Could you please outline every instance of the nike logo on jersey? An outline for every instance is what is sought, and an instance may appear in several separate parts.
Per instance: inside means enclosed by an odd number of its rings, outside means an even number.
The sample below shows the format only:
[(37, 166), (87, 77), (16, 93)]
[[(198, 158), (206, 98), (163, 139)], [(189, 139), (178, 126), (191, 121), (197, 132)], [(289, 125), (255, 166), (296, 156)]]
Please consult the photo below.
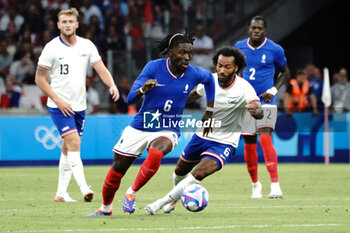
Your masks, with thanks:
[(85, 57), (88, 55), (86, 54), (81, 54), (78, 56)]
[(61, 60), (65, 57), (59, 57), (59, 60)]
[(228, 104), (237, 104), (238, 102), (234, 100), (228, 100)]

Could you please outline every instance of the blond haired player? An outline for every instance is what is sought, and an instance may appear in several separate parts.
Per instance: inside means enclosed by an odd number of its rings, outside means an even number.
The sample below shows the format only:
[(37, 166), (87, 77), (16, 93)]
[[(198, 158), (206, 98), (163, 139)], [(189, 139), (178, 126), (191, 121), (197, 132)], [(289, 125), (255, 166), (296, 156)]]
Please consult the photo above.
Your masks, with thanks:
[[(74, 202), (67, 192), (67, 189), (72, 173), (78, 185), (85, 201), (89, 202), (93, 200), (94, 193), (89, 187), (86, 182), (84, 174), (82, 161), (80, 155), (80, 151), (81, 137), (83, 133), (85, 119), (86, 101), (86, 72), (89, 64), (94, 68), (104, 83), (109, 87), (109, 91), (115, 102), (119, 97), (119, 92), (110, 73), (105, 66), (94, 44), (89, 40), (76, 35), (76, 31), (79, 25), (78, 20), (79, 14), (75, 7), (67, 10), (63, 10), (59, 12), (57, 25), (60, 30), (60, 35), (47, 43), (39, 59), (35, 80), (40, 89), (49, 97), (47, 104), (52, 119), (60, 133), (63, 139), (62, 146), (62, 151), (59, 163), (59, 172), (58, 187), (55, 199), (56, 202)], [(51, 81), (50, 85), (46, 78), (49, 74)]]

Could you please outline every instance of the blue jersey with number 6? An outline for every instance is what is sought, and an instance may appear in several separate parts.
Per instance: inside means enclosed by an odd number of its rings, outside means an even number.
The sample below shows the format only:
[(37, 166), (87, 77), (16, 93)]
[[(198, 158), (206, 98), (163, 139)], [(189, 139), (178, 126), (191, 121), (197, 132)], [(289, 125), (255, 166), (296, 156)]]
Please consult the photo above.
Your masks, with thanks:
[[(241, 50), (244, 54), (246, 58), (247, 63), (247, 67), (243, 71), (243, 78), (247, 80), (254, 88), (258, 96), (262, 94), (268, 89), (274, 86), (274, 80), (275, 70), (276, 66), (283, 67), (287, 62), (283, 48), (279, 45), (269, 39), (265, 38), (264, 42), (260, 46), (256, 48), (252, 47), (249, 43), (249, 38), (239, 41), (235, 45), (235, 47)], [(272, 104), (276, 105), (276, 95), (272, 101), (266, 104)], [(262, 105), (267, 103), (261, 98)]]
[(169, 67), (169, 58), (167, 59), (159, 59), (148, 62), (141, 73), (136, 79), (128, 96), (128, 103), (133, 102), (137, 99), (136, 95), (136, 91), (143, 86), (148, 79), (156, 79), (159, 85), (154, 87), (145, 94), (142, 106), (131, 122), (130, 126), (136, 129), (147, 131), (153, 131), (170, 130), (176, 132), (180, 137), (180, 129), (182, 126), (180, 121), (189, 94), (194, 87), (200, 83), (204, 83), (208, 101), (213, 101), (215, 94), (215, 85), (213, 77), (211, 73), (199, 67), (189, 65), (185, 73), (179, 77), (176, 77), (171, 71)]

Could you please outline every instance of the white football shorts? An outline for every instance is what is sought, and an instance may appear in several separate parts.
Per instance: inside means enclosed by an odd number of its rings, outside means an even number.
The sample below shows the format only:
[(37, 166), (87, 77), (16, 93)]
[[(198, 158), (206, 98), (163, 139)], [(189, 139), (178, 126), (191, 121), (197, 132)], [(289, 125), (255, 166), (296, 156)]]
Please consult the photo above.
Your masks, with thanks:
[(122, 135), (117, 143), (114, 147), (112, 151), (119, 154), (126, 156), (135, 157), (140, 157), (146, 147), (148, 150), (149, 145), (157, 138), (162, 137), (169, 139), (172, 144), (172, 150), (178, 143), (178, 137), (176, 133), (172, 131), (158, 131), (154, 132), (144, 131), (138, 130), (128, 125), (124, 130)]
[(275, 105), (264, 104), (262, 107), (264, 113), (264, 117), (262, 119), (258, 120), (252, 117), (249, 113), (245, 114), (245, 118), (243, 122), (242, 133), (242, 135), (255, 135), (257, 134), (257, 130), (263, 128), (271, 128), (274, 130), (276, 124), (277, 116), (277, 106)]

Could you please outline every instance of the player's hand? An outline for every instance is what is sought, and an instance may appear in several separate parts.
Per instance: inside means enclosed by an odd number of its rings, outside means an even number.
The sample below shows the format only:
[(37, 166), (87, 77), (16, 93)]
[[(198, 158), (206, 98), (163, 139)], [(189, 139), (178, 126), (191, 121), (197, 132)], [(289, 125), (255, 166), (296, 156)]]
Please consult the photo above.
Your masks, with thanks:
[(257, 107), (255, 107), (257, 106), (251, 103), (250, 103), (246, 105), (245, 106), (245, 107), (251, 115), (252, 116), (254, 116), (256, 112)]
[(267, 102), (271, 102), (273, 98), (277, 93), (277, 88), (275, 87), (271, 87), (273, 88), (270, 88), (264, 92), (264, 93), (260, 95), (263, 100)]
[(114, 102), (115, 102), (119, 99), (120, 95), (118, 89), (115, 87), (111, 87), (109, 90), (110, 93)]
[(142, 89), (145, 93), (146, 92), (150, 90), (155, 86), (158, 86), (158, 83), (156, 79), (148, 79), (144, 84), (142, 87)]
[(264, 93), (260, 95), (263, 100), (267, 102), (271, 102), (274, 97), (275, 96), (269, 93), (265, 92)]
[(213, 130), (211, 125), (212, 119), (212, 113), (214, 112), (210, 111), (207, 111), (203, 114), (202, 119), (203, 125), (207, 127), (204, 127), (203, 132), (203, 136), (206, 137), (208, 136), (209, 132), (212, 132)]
[(247, 104), (245, 107), (251, 115), (253, 117), (256, 119), (262, 119), (264, 115), (263, 112), (263, 110), (260, 105), (259, 105), (254, 102)]
[(71, 106), (71, 105), (66, 102), (62, 100), (58, 100), (60, 101), (56, 101), (56, 104), (57, 106), (65, 117), (69, 116), (70, 118), (71, 114), (75, 115), (75, 114)]

